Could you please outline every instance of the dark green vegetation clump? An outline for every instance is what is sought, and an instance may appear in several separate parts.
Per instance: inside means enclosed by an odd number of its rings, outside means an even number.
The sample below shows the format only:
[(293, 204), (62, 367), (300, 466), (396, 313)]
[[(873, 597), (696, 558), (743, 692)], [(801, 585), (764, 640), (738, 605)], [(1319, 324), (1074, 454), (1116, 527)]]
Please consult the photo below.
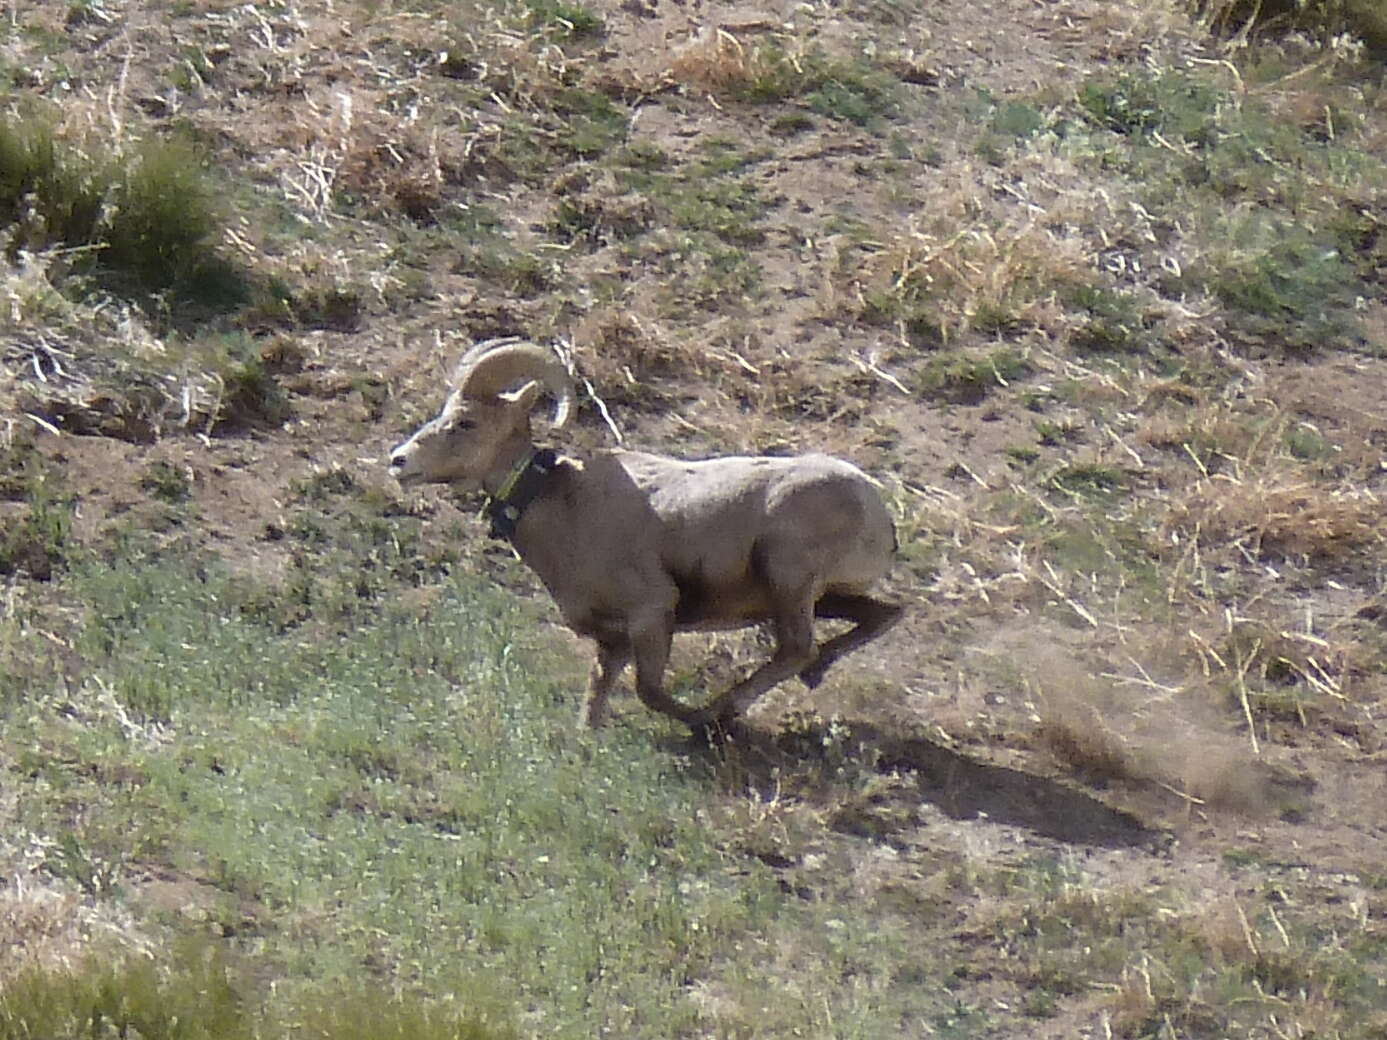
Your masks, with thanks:
[(225, 309), (244, 300), (244, 290), (228, 262), (219, 255), (217, 238), (221, 227), (216, 188), (205, 168), (205, 160), (188, 144), (174, 137), (148, 137), (121, 154), (63, 137), (50, 117), (10, 115), (0, 121), (0, 224), (11, 224), (7, 250), (12, 261), (20, 250), (37, 251), (57, 246), (72, 252), (77, 269), (87, 269), (106, 287), (148, 295), (167, 293), (185, 305)]

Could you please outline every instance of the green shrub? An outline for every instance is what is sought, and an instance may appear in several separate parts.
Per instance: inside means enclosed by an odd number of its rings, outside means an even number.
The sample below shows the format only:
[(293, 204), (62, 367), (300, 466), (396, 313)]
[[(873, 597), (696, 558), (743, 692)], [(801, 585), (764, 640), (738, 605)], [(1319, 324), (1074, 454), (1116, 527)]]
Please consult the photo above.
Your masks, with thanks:
[(0, 575), (23, 574), (41, 581), (49, 581), (66, 560), (67, 544), (71, 526), (73, 508), (71, 500), (53, 494), (48, 488), (45, 480), (39, 478), (28, 493), (29, 510), (15, 521), (9, 519), (0, 531)]
[(214, 210), (215, 193), (203, 170), (202, 161), (189, 146), (175, 140), (148, 139), (120, 162), (121, 172), (114, 177), (105, 195), (110, 215), (100, 233), (106, 244), (100, 263), (134, 278), (140, 288), (151, 291), (174, 287), (190, 272), (203, 267), (221, 222)]
[(11, 256), (18, 248), (39, 249), (56, 243), (71, 246), (89, 245), (95, 241), (105, 197), (110, 188), (108, 172), (79, 151), (58, 141), (54, 124), (42, 117), (0, 119), (0, 224), (18, 224), (23, 232), (10, 240)]
[(41, 115), (0, 117), (0, 223), (16, 226), (7, 246), (13, 258), (20, 249), (34, 250), (56, 246), (87, 251), (74, 266), (79, 272), (92, 273), (109, 289), (134, 295), (170, 294), (193, 306), (228, 309), (245, 300), (244, 278), (214, 249), (220, 224), (215, 190), (196, 151), (177, 139), (149, 138), (122, 155), (64, 139), (53, 120)]
[(187, 471), (165, 461), (159, 459), (149, 466), (140, 480), (140, 487), (153, 497), (170, 505), (182, 504), (188, 500), (192, 491), (190, 478)]

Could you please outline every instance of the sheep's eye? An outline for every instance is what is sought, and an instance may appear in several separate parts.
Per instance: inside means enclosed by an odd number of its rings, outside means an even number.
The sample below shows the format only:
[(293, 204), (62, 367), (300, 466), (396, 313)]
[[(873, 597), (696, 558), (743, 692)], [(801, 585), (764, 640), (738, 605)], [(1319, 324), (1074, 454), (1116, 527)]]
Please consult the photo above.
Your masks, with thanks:
[(451, 425), (451, 429), (455, 432), (467, 431), (473, 429), (476, 425), (475, 420), (461, 418), (454, 421)]

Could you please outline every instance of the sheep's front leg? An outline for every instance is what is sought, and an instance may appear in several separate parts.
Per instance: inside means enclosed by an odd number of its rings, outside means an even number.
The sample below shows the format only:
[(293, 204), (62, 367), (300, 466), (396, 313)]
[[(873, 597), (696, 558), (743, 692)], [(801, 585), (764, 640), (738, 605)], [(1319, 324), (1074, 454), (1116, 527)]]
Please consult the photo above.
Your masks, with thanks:
[(745, 679), (714, 699), (700, 711), (694, 725), (706, 726), (714, 722), (725, 722), (742, 714), (762, 695), (781, 682), (797, 674), (811, 662), (815, 655), (812, 606), (807, 603), (787, 610), (775, 619), (776, 650), (772, 658)]
[(664, 673), (669, 659), (674, 627), (674, 614), (672, 609), (634, 623), (629, 634), (636, 667), (638, 697), (646, 706), (691, 726), (700, 725), (701, 713), (680, 703), (665, 692), (663, 684)]
[(630, 648), (624, 641), (599, 641), (580, 717), (580, 724), (590, 728), (598, 728), (604, 723), (607, 711), (607, 701), (613, 686), (630, 659)]

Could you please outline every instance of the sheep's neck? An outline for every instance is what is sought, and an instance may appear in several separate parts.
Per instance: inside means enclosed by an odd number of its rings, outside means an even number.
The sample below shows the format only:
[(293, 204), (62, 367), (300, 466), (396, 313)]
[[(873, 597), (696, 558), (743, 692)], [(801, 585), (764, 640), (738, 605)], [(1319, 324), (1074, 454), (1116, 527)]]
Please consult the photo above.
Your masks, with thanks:
[(529, 437), (513, 437), (497, 453), (494, 464), (482, 479), (482, 487), (489, 496), (496, 497), (510, 481), (528, 465), (536, 450)]
[(514, 462), (506, 476), (490, 494), (493, 500), (504, 501), (510, 498), (515, 492), (522, 479), (540, 452), (532, 448)]
[(485, 511), (491, 522), (490, 534), (494, 537), (512, 540), (521, 517), (529, 505), (543, 494), (558, 460), (556, 453), (548, 449), (531, 449), (513, 468), (510, 474), (492, 495)]

